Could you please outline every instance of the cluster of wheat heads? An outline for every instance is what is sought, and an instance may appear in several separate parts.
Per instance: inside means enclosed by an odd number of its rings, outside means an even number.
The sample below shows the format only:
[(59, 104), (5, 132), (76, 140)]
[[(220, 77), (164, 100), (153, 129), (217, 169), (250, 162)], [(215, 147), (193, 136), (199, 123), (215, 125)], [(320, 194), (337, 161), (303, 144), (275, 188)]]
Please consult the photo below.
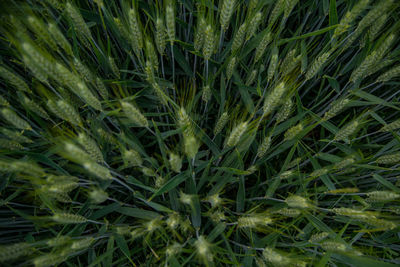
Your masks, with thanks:
[(400, 158), (400, 90), (399, 3), (394, 0), (320, 0), (220, 0), (110, 1), (8, 0), (1, 3), (0, 135), (0, 265), (5, 266), (191, 266), (394, 266), (400, 264), (399, 220), (400, 208), (399, 168)]

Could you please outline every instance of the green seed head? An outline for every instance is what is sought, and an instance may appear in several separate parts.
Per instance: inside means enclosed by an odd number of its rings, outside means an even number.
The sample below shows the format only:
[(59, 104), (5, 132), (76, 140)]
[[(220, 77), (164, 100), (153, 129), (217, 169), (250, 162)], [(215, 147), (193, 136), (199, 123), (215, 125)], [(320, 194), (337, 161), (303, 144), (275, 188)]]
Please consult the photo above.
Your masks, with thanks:
[(62, 212), (60, 213), (55, 213), (52, 217), (53, 221), (58, 222), (56, 223), (71, 224), (76, 224), (83, 223), (87, 222), (87, 219), (84, 217), (80, 215), (67, 213), (62, 213)]
[(243, 122), (239, 124), (234, 128), (233, 128), (227, 140), (226, 144), (228, 147), (232, 147), (237, 145), (239, 142), (243, 134), (244, 134), (248, 127), (248, 122)]

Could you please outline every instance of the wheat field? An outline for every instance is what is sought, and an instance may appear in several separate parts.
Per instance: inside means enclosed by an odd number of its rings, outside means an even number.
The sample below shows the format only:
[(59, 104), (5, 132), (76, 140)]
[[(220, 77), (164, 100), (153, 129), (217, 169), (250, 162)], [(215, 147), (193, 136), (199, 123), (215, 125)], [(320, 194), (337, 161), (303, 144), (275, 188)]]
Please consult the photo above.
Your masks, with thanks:
[(309, 266), (338, 266), (385, 267), (400, 265), (400, 30), (400, 2), (393, 0), (133, 0), (9, 0), (0, 2), (0, 266)]

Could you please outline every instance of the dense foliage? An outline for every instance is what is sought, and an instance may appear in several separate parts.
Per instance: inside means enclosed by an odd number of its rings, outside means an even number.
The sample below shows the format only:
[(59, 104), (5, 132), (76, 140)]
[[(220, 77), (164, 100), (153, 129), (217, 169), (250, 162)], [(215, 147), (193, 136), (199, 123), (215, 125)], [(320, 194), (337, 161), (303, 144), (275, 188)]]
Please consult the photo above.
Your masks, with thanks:
[(1, 2), (0, 123), (0, 265), (7, 266), (230, 266), (400, 266), (399, 216), (400, 212), (400, 162), (399, 47), (400, 5), (396, 0), (220, 0), (109, 1), (103, 0), (77, 1), (67, 0), (10, 0)]

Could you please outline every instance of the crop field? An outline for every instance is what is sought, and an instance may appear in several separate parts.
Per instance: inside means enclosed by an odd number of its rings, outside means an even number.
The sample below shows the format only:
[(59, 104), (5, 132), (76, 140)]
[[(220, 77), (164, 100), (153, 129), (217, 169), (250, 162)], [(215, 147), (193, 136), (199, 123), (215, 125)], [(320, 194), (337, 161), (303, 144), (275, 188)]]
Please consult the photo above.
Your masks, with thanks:
[(0, 7), (0, 266), (25, 267), (64, 266), (68, 267), (153, 266), (274, 266), (283, 267), (330, 266), (391, 267), (400, 266), (400, 2), (395, 0), (34, 0), (2, 0)]

